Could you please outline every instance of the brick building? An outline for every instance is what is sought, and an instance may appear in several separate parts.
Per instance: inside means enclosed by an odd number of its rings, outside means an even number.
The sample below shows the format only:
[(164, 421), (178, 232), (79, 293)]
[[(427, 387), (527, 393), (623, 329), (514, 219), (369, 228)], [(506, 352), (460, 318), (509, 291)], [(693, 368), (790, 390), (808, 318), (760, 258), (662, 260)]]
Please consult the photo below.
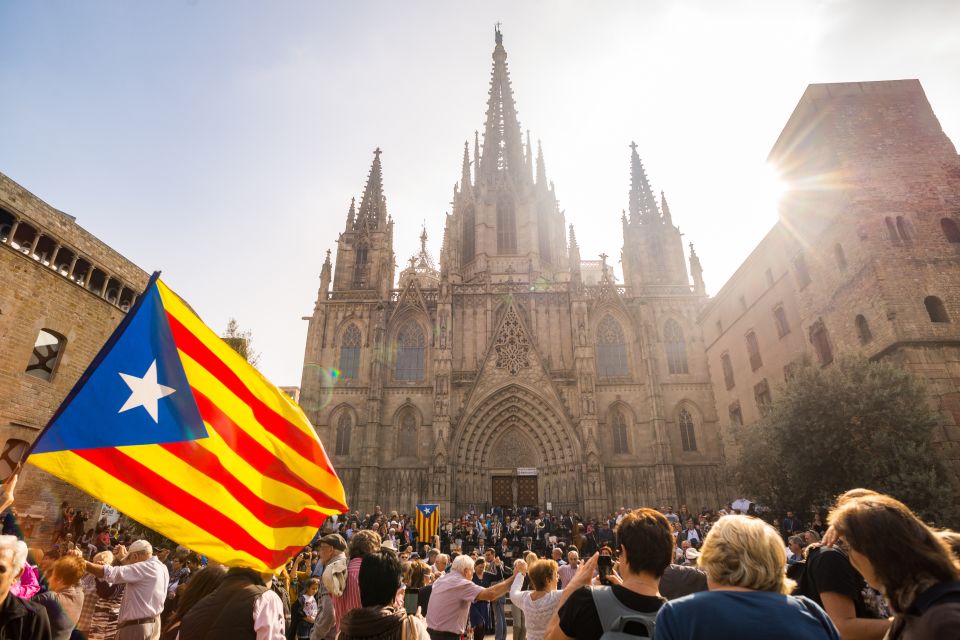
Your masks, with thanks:
[(624, 284), (617, 284), (605, 259), (582, 261), (572, 227), (568, 230), (538, 144), (536, 156), (518, 121), (502, 38), (497, 32), (483, 140), (466, 144), (451, 213), (446, 218), (438, 268), (429, 255), (426, 232), (421, 235), (421, 250), (395, 280), (392, 219), (387, 213), (378, 148), (359, 207), (351, 203), (334, 259), (323, 263), (318, 299), (310, 317), (300, 400), (341, 474), (351, 506), (369, 512), (375, 505), (410, 512), (417, 502), (437, 502), (445, 514), (500, 505), (540, 505), (595, 516), (624, 505), (689, 503), (692, 509), (718, 503), (720, 452), (716, 417), (703, 345), (696, 319), (706, 299), (698, 260), (691, 255), (692, 286), (680, 234), (665, 200), (655, 198), (635, 147), (630, 160), (631, 183), (622, 220)]
[(889, 359), (924, 379), (942, 421), (934, 435), (949, 474), (960, 483), (960, 241), (960, 159), (952, 142), (945, 136), (918, 80), (809, 85), (769, 155), (789, 186), (775, 225), (706, 307), (700, 317), (721, 425), (753, 422), (776, 395), (794, 363), (805, 355), (825, 367), (841, 354), (860, 353), (872, 359)]
[[(147, 282), (147, 274), (78, 225), (73, 217), (53, 208), (4, 175), (0, 174), (0, 361), (0, 478), (6, 478), (25, 450), (52, 415)], [(29, 464), (23, 471), (18, 491), (17, 507), (28, 535), (46, 536), (52, 531), (61, 500), (94, 514), (98, 505), (88, 496)]]

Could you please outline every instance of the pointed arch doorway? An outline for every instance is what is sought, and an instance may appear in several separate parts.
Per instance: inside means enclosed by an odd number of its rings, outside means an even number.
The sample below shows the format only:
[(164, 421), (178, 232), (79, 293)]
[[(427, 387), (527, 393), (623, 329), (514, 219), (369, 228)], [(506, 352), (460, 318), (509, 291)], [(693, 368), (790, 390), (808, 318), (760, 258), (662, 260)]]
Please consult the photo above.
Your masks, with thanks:
[(493, 507), (535, 507), (540, 506), (538, 482), (538, 458), (532, 445), (526, 436), (522, 435), (523, 425), (517, 420), (511, 420), (512, 423), (491, 448), (490, 459), (495, 468), (491, 468), (491, 503)]

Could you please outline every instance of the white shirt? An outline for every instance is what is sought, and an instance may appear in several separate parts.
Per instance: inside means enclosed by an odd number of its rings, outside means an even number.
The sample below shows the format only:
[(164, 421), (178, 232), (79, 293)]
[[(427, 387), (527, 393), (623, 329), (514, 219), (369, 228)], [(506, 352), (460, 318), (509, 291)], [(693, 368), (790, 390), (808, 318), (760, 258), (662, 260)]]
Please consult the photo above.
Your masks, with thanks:
[(548, 625), (559, 604), (560, 598), (563, 592), (559, 590), (554, 591), (536, 600), (531, 599), (533, 591), (521, 591), (524, 575), (517, 573), (511, 586), (510, 595), (511, 603), (523, 611), (526, 627), (526, 632), (528, 640), (542, 640), (545, 636)]
[(285, 622), (282, 602), (280, 598), (272, 589), (269, 588), (254, 601), (253, 613), (254, 628), (257, 640), (285, 640)]
[(126, 565), (116, 566), (104, 565), (104, 579), (111, 584), (126, 583), (119, 613), (119, 622), (159, 616), (162, 611), (169, 583), (169, 575), (166, 566), (153, 555), (149, 559)]

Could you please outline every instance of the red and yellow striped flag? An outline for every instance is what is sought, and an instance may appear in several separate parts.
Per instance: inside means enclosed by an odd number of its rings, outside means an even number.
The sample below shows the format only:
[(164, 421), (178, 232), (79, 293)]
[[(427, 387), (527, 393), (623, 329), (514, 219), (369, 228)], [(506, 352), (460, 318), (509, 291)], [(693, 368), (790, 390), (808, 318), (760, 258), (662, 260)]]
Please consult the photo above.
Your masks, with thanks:
[(430, 543), (439, 530), (439, 512), (438, 505), (434, 504), (417, 504), (415, 524), (418, 534), (418, 541), (422, 543)]
[(312, 426), (300, 408), (227, 345), (155, 274), (145, 291), (33, 445), (29, 462), (67, 481), (180, 544), (224, 564), (272, 572), (310, 542), (326, 517), (347, 510), (344, 489)]

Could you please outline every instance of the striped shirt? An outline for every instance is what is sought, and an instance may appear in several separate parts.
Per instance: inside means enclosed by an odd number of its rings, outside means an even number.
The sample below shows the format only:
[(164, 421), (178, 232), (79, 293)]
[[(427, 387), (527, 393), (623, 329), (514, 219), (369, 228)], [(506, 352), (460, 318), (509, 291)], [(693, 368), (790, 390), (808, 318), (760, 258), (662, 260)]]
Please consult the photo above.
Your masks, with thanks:
[(333, 600), (336, 619), (337, 628), (338, 632), (340, 624), (346, 614), (351, 610), (362, 606), (360, 596), (358, 577), (362, 558), (354, 558), (349, 561), (347, 571), (347, 577), (343, 593), (340, 597), (330, 594)]

